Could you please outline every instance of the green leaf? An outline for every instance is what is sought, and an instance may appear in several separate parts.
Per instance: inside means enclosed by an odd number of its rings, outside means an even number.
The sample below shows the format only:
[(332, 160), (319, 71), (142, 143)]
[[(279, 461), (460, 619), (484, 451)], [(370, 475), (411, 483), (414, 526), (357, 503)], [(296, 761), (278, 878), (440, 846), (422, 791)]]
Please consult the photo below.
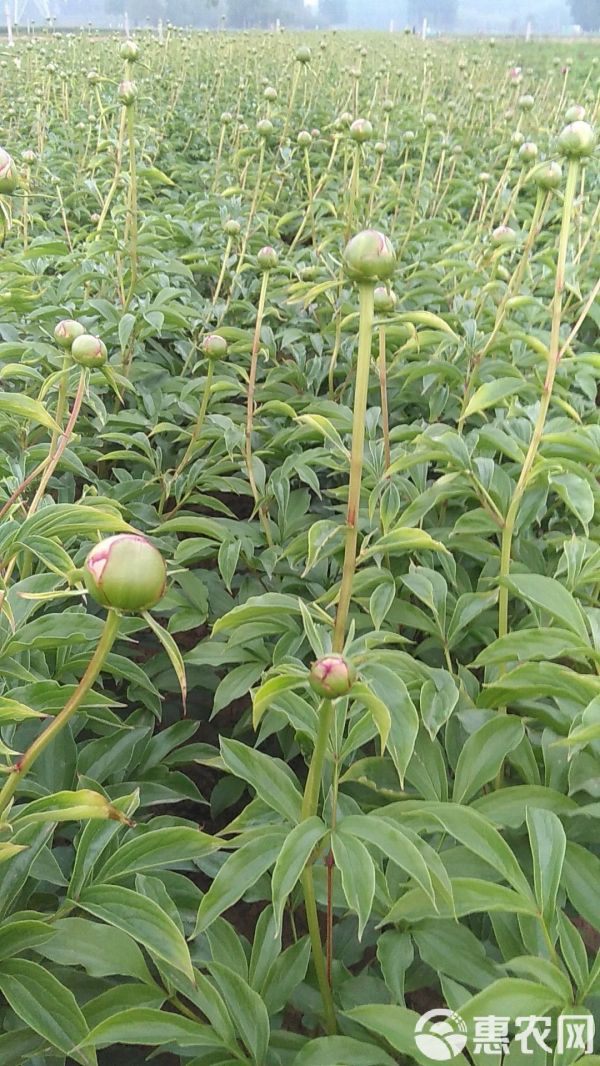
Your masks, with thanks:
[(23, 394), (0, 392), (0, 412), (30, 421), (43, 426), (52, 431), (60, 429), (57, 424), (47, 411), (43, 403)]
[(302, 685), (302, 679), (292, 673), (269, 678), (252, 694), (253, 712), (253, 726), (255, 730), (259, 727), (263, 715), (274, 700), (282, 693), (296, 689)]
[(459, 1012), (467, 1025), (471, 1025), (476, 1017), (492, 1014), (512, 1018), (531, 1015), (543, 1015), (550, 1009), (563, 1006), (563, 999), (545, 985), (535, 982), (514, 978), (500, 978), (462, 1005)]
[(472, 396), (464, 412), (464, 420), (472, 415), (480, 413), (490, 407), (495, 406), (508, 397), (522, 391), (524, 382), (520, 377), (496, 378), (480, 386)]
[(174, 826), (161, 828), (140, 833), (122, 844), (97, 873), (96, 880), (100, 882), (112, 881), (145, 870), (174, 865), (178, 863), (200, 858), (216, 850), (223, 843), (218, 839), (193, 828), (184, 826)]
[(360, 552), (359, 562), (375, 555), (393, 555), (416, 551), (433, 551), (449, 554), (448, 550), (441, 542), (434, 539), (425, 531), (417, 528), (405, 527), (396, 527)]
[(430, 871), (424, 858), (407, 833), (386, 821), (365, 815), (352, 815), (343, 819), (338, 825), (338, 834), (342, 837), (351, 836), (371, 844), (378, 848), (418, 883), (432, 902), (436, 899)]
[(147, 623), (159, 640), (167, 654), (170, 660), (178, 680), (180, 688), (184, 713), (186, 713), (187, 689), (187, 685), (185, 667), (181, 653), (174, 639), (168, 631), (164, 629), (148, 611), (143, 611), (142, 615)]
[[(472, 913), (502, 912), (528, 915), (538, 918), (538, 909), (536, 903), (529, 898), (501, 885), (475, 878), (452, 878), (453, 907), (440, 903), (437, 909), (440, 918), (461, 917)], [(420, 887), (407, 890), (385, 917), (385, 923), (405, 921), (411, 922), (436, 916), (436, 910), (429, 897)]]
[(489, 720), (468, 738), (461, 751), (456, 768), (453, 795), (453, 800), (458, 803), (467, 803), (486, 784), (495, 777), (509, 752), (513, 751), (522, 740), (524, 733), (524, 726), (520, 719), (506, 715)]
[[(152, 979), (139, 947), (127, 933), (119, 929), (77, 917), (65, 917), (48, 926), (51, 939), (46, 938), (42, 946), (37, 947), (38, 953), (62, 966), (81, 966), (91, 977), (101, 977), (117, 974), (136, 978), (145, 983), (152, 984)], [(0, 951), (1, 947), (1, 934), (0, 930)]]
[(545, 921), (550, 921), (556, 913), (556, 900), (561, 878), (566, 849), (566, 834), (558, 817), (551, 811), (529, 807), (527, 811), (526, 818), (533, 861), (533, 867), (535, 894)]
[[(354, 1008), (346, 1012), (346, 1016), (386, 1041), (395, 1050), (425, 1066), (431, 1066), (431, 1058), (421, 1052), (415, 1042), (415, 1027), (421, 1015), (400, 1006), (377, 1004), (366, 1004)], [(458, 1066), (467, 1066), (467, 1059), (460, 1053), (451, 1059)]]
[(181, 933), (173, 921), (155, 901), (125, 887), (109, 885), (96, 885), (84, 889), (78, 900), (78, 905), (84, 910), (110, 925), (127, 933), (159, 958), (193, 979), (193, 969), (187, 945)]
[(216, 875), (199, 906), (194, 936), (208, 928), (216, 918), (241, 898), (244, 894), (275, 862), (286, 836), (285, 829), (265, 829), (258, 836), (244, 844), (229, 856)]
[(22, 959), (4, 960), (0, 969), (0, 990), (17, 1016), (55, 1048), (86, 1066), (93, 1066), (97, 1061), (92, 1051), (84, 1052), (73, 1050), (85, 1041), (88, 1035), (88, 1026), (72, 992), (62, 984), (47, 970), (37, 963)]
[(511, 576), (508, 582), (509, 588), (515, 595), (519, 596), (532, 606), (547, 612), (551, 617), (556, 618), (563, 627), (577, 634), (585, 644), (589, 643), (585, 619), (577, 602), (568, 590), (558, 580), (543, 575), (531, 573)]
[(375, 891), (375, 866), (367, 849), (361, 841), (347, 834), (343, 835), (336, 831), (332, 835), (332, 850), (336, 866), (340, 872), (343, 891), (349, 907), (358, 917), (358, 939), (362, 940), (365, 926), (370, 917)]
[(386, 705), (370, 688), (365, 682), (355, 682), (351, 689), (350, 698), (364, 705), (372, 717), (380, 737), (381, 753), (385, 752), (387, 742), (391, 727), (391, 715)]
[(224, 764), (229, 771), (247, 782), (256, 792), (260, 799), (287, 820), (296, 823), (301, 819), (302, 795), (289, 769), (280, 761), (235, 740), (221, 738), (220, 748)]
[(293, 1066), (328, 1066), (393, 1066), (395, 1060), (379, 1047), (369, 1043), (364, 1043), (352, 1037), (340, 1036), (321, 1037), (308, 1041), (293, 1061)]
[(315, 816), (300, 822), (288, 835), (282, 847), (274, 867), (272, 878), (272, 896), (276, 935), (280, 934), (285, 902), (302, 874), (314, 850), (327, 832), (327, 828), (321, 819)]
[(238, 974), (220, 962), (212, 962), (208, 967), (220, 990), (236, 1027), (256, 1066), (263, 1066), (267, 1054), (270, 1032), (269, 1019), (266, 1008), (260, 996)]
[(106, 1019), (88, 1033), (85, 1043), (100, 1047), (105, 1047), (115, 1044), (129, 1044), (147, 1046), (155, 1046), (172, 1044), (185, 1048), (203, 1047), (207, 1048), (224, 1049), (224, 1045), (208, 1025), (157, 1009), (138, 1007), (122, 1011)]

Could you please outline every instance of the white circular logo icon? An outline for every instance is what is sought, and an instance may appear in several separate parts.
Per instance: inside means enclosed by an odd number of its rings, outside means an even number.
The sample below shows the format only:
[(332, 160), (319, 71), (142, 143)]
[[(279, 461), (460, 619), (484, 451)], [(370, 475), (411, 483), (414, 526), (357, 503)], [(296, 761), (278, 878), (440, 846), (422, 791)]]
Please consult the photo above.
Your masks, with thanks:
[(428, 1058), (438, 1062), (451, 1060), (462, 1052), (467, 1042), (467, 1028), (465, 1023), (459, 1015), (449, 1009), (432, 1009), (421, 1016), (415, 1026), (415, 1042), (420, 1051)]

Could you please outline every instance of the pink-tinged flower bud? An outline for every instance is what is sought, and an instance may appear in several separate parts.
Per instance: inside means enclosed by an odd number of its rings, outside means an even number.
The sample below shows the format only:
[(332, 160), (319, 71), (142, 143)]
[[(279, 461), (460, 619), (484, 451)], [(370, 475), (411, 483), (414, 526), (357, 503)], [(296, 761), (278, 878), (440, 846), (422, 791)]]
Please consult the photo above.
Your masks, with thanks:
[(66, 319), (60, 321), (56, 326), (54, 330), (54, 337), (59, 346), (66, 349), (70, 349), (75, 339), (85, 334), (85, 327), (76, 320)]
[(0, 193), (11, 194), (17, 188), (18, 182), (18, 174), (13, 159), (5, 149), (0, 148)]
[(350, 239), (344, 251), (343, 258), (344, 265), (347, 275), (357, 281), (370, 281), (385, 280), (393, 273), (396, 263), (396, 259), (393, 247), (388, 238), (380, 232), (372, 229), (362, 231)]
[(568, 158), (583, 158), (591, 155), (595, 146), (596, 140), (593, 128), (586, 121), (575, 121), (566, 126), (562, 131), (558, 140), (558, 146), (561, 154)]
[(381, 313), (392, 312), (396, 306), (397, 298), (393, 290), (389, 289), (384, 286), (380, 286), (374, 289), (374, 308), (377, 313)]
[(94, 368), (102, 366), (107, 362), (107, 351), (106, 347), (100, 338), (91, 335), (84, 332), (74, 338), (71, 347), (71, 354), (75, 362), (84, 367)]
[(343, 656), (336, 654), (330, 654), (319, 659), (310, 666), (309, 682), (312, 689), (321, 698), (333, 700), (348, 695), (356, 678), (356, 671), (346, 660)]
[(371, 139), (373, 135), (373, 128), (371, 122), (366, 119), (358, 118), (350, 125), (350, 137), (358, 143), (363, 143)]
[(529, 163), (534, 162), (538, 155), (538, 147), (534, 142), (526, 141), (519, 147), (519, 158), (524, 163)]
[(536, 171), (534, 177), (538, 187), (548, 191), (557, 189), (561, 185), (563, 176), (561, 167), (559, 163), (555, 161), (547, 162), (542, 168)]
[(88, 592), (101, 605), (123, 611), (142, 611), (154, 607), (164, 595), (166, 583), (166, 566), (160, 553), (142, 534), (126, 533), (109, 537), (103, 540), (89, 552), (84, 565), (84, 579)]
[(279, 259), (276, 250), (270, 246), (265, 246), (257, 253), (257, 261), (258, 265), (264, 272), (275, 268), (278, 264)]
[(123, 105), (126, 107), (132, 106), (137, 98), (137, 88), (134, 82), (130, 80), (124, 80), (119, 84), (118, 91), (118, 96)]
[(506, 248), (513, 247), (517, 244), (518, 238), (516, 233), (511, 227), (502, 225), (495, 228), (491, 236), (491, 242), (494, 247), (499, 248)]
[(130, 39), (128, 39), (121, 44), (120, 51), (120, 55), (125, 61), (134, 62), (139, 58), (139, 48), (136, 42)]
[(584, 121), (586, 114), (586, 109), (582, 105), (574, 104), (568, 108), (565, 114), (565, 119), (568, 124), (576, 121)]
[(228, 343), (224, 338), (217, 334), (206, 335), (202, 343), (202, 349), (206, 357), (210, 360), (217, 360), (225, 357), (228, 349)]

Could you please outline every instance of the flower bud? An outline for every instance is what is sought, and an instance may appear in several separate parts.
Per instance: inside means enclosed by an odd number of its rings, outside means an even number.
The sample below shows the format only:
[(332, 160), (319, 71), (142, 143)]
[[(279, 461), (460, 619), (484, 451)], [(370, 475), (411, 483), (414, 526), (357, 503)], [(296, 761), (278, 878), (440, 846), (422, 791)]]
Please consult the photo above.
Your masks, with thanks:
[(410, 144), (414, 142), (416, 138), (416, 133), (412, 130), (408, 130), (404, 132), (403, 136), (405, 144)]
[(479, 182), (483, 184), (487, 184), (491, 181), (491, 176), (489, 172), (483, 171), (479, 173), (478, 178)]
[(139, 48), (137, 44), (134, 40), (128, 39), (122, 43), (120, 49), (120, 54), (121, 58), (127, 61), (134, 62), (139, 58)]
[(348, 695), (356, 678), (356, 672), (343, 656), (336, 654), (330, 654), (319, 659), (310, 666), (309, 682), (312, 689), (319, 697), (332, 700)]
[(374, 310), (379, 313), (391, 312), (394, 310), (397, 300), (396, 294), (392, 290), (382, 286), (378, 286), (374, 291)]
[(103, 366), (107, 360), (107, 350), (104, 344), (100, 338), (83, 332), (77, 336), (72, 342), (71, 349), (71, 354), (75, 362), (84, 367), (93, 368)]
[(126, 107), (132, 106), (137, 96), (137, 88), (134, 82), (130, 80), (124, 80), (119, 84), (118, 91), (118, 96), (123, 105)]
[(2, 148), (0, 148), (0, 193), (11, 194), (17, 188), (18, 182), (18, 177), (15, 165), (11, 156)]
[(210, 334), (205, 337), (202, 343), (202, 349), (206, 357), (210, 360), (217, 360), (226, 356), (228, 348), (228, 344), (224, 337), (216, 334)]
[(232, 237), (239, 235), (241, 228), (240, 224), (237, 220), (233, 219), (227, 219), (223, 225), (224, 232), (229, 236)]
[(513, 148), (519, 148), (524, 143), (525, 139), (524, 135), (518, 130), (515, 130), (512, 134), (510, 143)]
[(349, 240), (343, 254), (343, 261), (347, 275), (357, 281), (370, 281), (385, 280), (393, 273), (396, 263), (395, 253), (392, 245), (388, 238), (380, 232), (372, 229), (368, 229), (360, 232)]
[(386, 143), (382, 141), (377, 141), (374, 146), (374, 150), (376, 154), (381, 156), (385, 154), (387, 147)]
[(226, 126), (230, 124), (233, 120), (233, 115), (228, 111), (224, 111), (220, 117), (220, 121), (222, 125)]
[(87, 79), (89, 84), (94, 85), (98, 84), (101, 80), (101, 76), (97, 70), (91, 69), (87, 74)]
[(555, 161), (552, 161), (547, 163), (537, 171), (534, 176), (538, 187), (547, 191), (554, 190), (560, 186), (562, 181), (562, 169), (559, 163)]
[(85, 327), (76, 320), (66, 319), (60, 321), (56, 326), (54, 330), (54, 338), (59, 346), (66, 349), (70, 349), (75, 339), (85, 334)]
[(297, 142), (300, 147), (307, 148), (312, 144), (312, 136), (310, 132), (306, 130), (303, 130), (298, 133), (297, 138)]
[(529, 94), (525, 94), (519, 98), (518, 103), (519, 108), (523, 111), (528, 112), (532, 110), (534, 106), (535, 101), (533, 96)]
[(437, 124), (437, 116), (433, 112), (429, 112), (424, 115), (423, 120), (425, 127), (430, 129)]
[(494, 229), (491, 236), (491, 242), (494, 247), (499, 248), (505, 248), (514, 247), (517, 243), (518, 238), (516, 233), (511, 227), (502, 225)]
[(275, 268), (278, 264), (278, 256), (276, 251), (270, 246), (265, 246), (257, 253), (257, 261), (258, 265), (264, 272)]
[(256, 128), (259, 136), (265, 139), (269, 138), (273, 133), (274, 126), (269, 119), (261, 119), (257, 124)]
[(88, 591), (100, 605), (124, 611), (140, 611), (149, 609), (156, 605), (164, 594), (166, 583), (166, 566), (160, 553), (142, 534), (126, 533), (106, 538), (90, 550), (84, 565), (84, 580)]
[(22, 156), (23, 160), (27, 165), (31, 165), (36, 162), (37, 157), (35, 152), (31, 149), (27, 149), (23, 151)]
[(264, 90), (263, 95), (265, 99), (269, 102), (275, 102), (278, 96), (277, 91), (273, 86), (267, 86)]
[(566, 126), (562, 131), (558, 140), (558, 146), (561, 154), (569, 158), (579, 158), (591, 156), (595, 145), (595, 134), (591, 126), (586, 121), (575, 121)]
[(373, 127), (369, 120), (360, 118), (358, 118), (350, 125), (350, 135), (352, 139), (358, 143), (363, 143), (371, 139), (373, 132)]
[(529, 163), (534, 162), (538, 154), (538, 147), (534, 142), (526, 141), (519, 147), (519, 158), (524, 163)]
[(574, 104), (568, 108), (565, 114), (565, 120), (569, 123), (577, 121), (583, 121), (585, 118), (586, 110), (582, 105)]
[(307, 46), (301, 46), (296, 49), (295, 56), (295, 60), (302, 64), (306, 64), (310, 63), (311, 59), (311, 49)]

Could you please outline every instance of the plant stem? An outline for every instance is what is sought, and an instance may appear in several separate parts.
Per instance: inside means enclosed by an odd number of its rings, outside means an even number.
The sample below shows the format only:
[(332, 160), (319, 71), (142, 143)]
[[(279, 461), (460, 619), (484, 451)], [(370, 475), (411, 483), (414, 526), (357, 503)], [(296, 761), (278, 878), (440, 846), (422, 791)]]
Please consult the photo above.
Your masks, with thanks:
[(356, 560), (357, 524), (360, 502), (368, 386), (374, 313), (374, 287), (372, 282), (359, 282), (359, 328), (355, 394), (346, 526), (345, 550), (341, 583), (333, 635), (333, 651), (339, 653), (343, 650)]
[(384, 324), (379, 327), (379, 360), (378, 367), (380, 383), (383, 437), (384, 453), (384, 462), (386, 470), (389, 468), (391, 461), (391, 454), (389, 430), (389, 411), (388, 406), (387, 383), (386, 354), (386, 330)]
[(202, 430), (209, 402), (214, 370), (214, 362), (211, 358), (209, 362), (202, 400), (197, 419), (188, 446), (184, 455), (175, 472), (175, 478), (177, 478), (185, 467), (188, 461)]
[(0, 818), (4, 814), (23, 778), (37, 759), (75, 714), (83, 699), (95, 682), (116, 638), (119, 624), (119, 615), (114, 611), (110, 610), (107, 615), (100, 640), (84, 674), (72, 695), (59, 713), (36, 738), (13, 768), (12, 772), (7, 778), (0, 792)]
[[(336, 1020), (332, 994), (324, 959), (314, 886), (312, 864), (308, 863), (303, 873), (302, 883), (307, 921), (311, 943), (313, 963), (324, 1007), (326, 1029), (329, 1034), (336, 1033)], [(302, 805), (302, 820), (313, 817), (317, 811), (321, 787), (324, 763), (333, 719), (333, 703), (324, 699), (319, 709), (319, 721), (316, 741), (307, 778)]]
[(131, 104), (127, 109), (127, 128), (129, 155), (129, 164), (130, 172), (128, 226), (129, 237), (130, 281), (129, 290), (125, 305), (126, 310), (129, 306), (136, 286), (138, 265), (137, 258), (138, 218), (137, 203), (137, 172), (135, 142), (134, 113), (134, 108)]
[(269, 275), (270, 271), (265, 271), (262, 278), (251, 356), (251, 361), (247, 395), (247, 407), (245, 441), (245, 459), (248, 476), (252, 492), (259, 516), (269, 547), (273, 546), (269, 522), (264, 506), (260, 502), (260, 497), (254, 474), (252, 460), (252, 438), (254, 407), (254, 399), (260, 341), (260, 335), (264, 313)]
[[(512, 543), (516, 521), (523, 496), (527, 487), (540, 444), (551, 399), (560, 353), (560, 330), (567, 252), (579, 166), (578, 159), (571, 159), (569, 163), (565, 190), (552, 306), (551, 329), (548, 364), (538, 414), (528, 449), (518, 481), (513, 493), (502, 531), (499, 582), (499, 614), (498, 637), (504, 637), (508, 632), (508, 609), (509, 593), (507, 581), (510, 573)], [(503, 774), (501, 767), (496, 784), (501, 785)]]

